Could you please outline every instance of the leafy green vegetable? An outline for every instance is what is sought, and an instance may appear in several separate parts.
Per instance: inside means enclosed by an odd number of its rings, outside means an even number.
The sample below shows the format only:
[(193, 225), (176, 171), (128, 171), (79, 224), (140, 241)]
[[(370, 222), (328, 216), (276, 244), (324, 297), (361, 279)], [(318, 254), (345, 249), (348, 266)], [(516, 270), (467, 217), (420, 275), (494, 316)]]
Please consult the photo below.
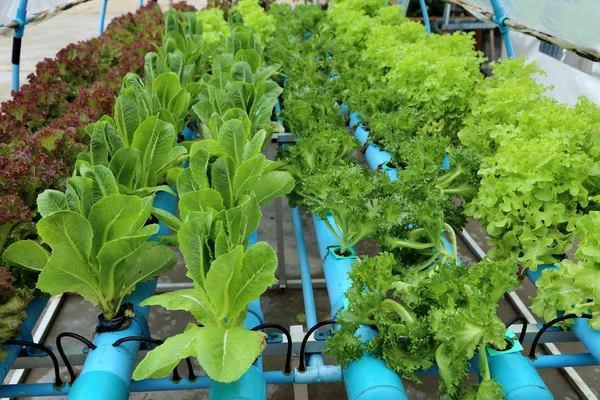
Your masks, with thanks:
[(171, 249), (147, 241), (158, 229), (158, 224), (144, 225), (150, 216), (152, 197), (143, 198), (115, 193), (110, 193), (94, 199), (89, 209), (80, 207), (82, 198), (92, 199), (93, 190), (90, 178), (75, 177), (67, 181), (72, 186), (83, 180), (88, 183), (83, 192), (79, 194), (67, 191), (67, 193), (53, 192), (55, 197), (63, 200), (55, 202), (55, 207), (41, 206), (47, 201), (49, 193), (45, 192), (38, 199), (42, 210), (46, 210), (42, 218), (37, 224), (37, 229), (42, 241), (52, 249), (50, 253), (34, 241), (19, 241), (10, 246), (3, 255), (4, 261), (16, 266), (41, 272), (36, 287), (44, 292), (54, 295), (73, 291), (101, 309), (108, 320), (118, 313), (124, 297), (132, 291), (137, 283), (151, 279), (170, 269), (177, 261)]
[[(504, 326), (495, 314), (498, 301), (505, 291), (513, 289), (517, 284), (514, 262), (484, 262), (468, 266), (457, 264), (444, 265), (438, 262), (425, 271), (420, 272), (398, 266), (394, 257), (388, 253), (382, 253), (379, 257), (356, 260), (350, 273), (353, 284), (347, 293), (348, 306), (336, 319), (342, 326), (328, 342), (327, 351), (336, 357), (343, 365), (362, 355), (363, 348), (386, 361), (387, 366), (406, 378), (419, 381), (417, 372), (431, 368), (435, 360), (439, 368), (442, 380), (439, 395), (447, 394), (451, 399), (460, 398), (463, 390), (461, 386), (467, 371), (470, 359), (478, 352), (482, 358), (481, 366), (483, 381), (479, 389), (482, 395), (487, 392), (502, 394), (497, 383), (491, 382), (485, 356), (485, 345), (492, 345), (500, 349), (504, 348)], [(363, 344), (354, 334), (361, 324), (377, 327), (379, 334)]]

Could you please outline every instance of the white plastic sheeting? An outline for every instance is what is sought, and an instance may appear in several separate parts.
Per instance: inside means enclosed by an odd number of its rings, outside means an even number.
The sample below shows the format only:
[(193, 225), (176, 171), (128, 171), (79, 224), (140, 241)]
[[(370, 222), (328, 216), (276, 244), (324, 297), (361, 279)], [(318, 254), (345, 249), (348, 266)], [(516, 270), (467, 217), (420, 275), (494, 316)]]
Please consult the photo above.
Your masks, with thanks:
[[(27, 7), (27, 15), (30, 15), (52, 9), (62, 4), (71, 2), (73, 0), (29, 0)], [(0, 25), (6, 25), (15, 19), (20, 0), (0, 0)]]
[[(563, 47), (577, 52), (589, 58), (600, 60), (600, 0), (497, 0), (503, 10), (507, 19), (504, 23), (510, 27), (535, 36)], [(494, 14), (494, 10), (490, 0), (446, 0), (462, 6), (481, 19), (489, 20)]]

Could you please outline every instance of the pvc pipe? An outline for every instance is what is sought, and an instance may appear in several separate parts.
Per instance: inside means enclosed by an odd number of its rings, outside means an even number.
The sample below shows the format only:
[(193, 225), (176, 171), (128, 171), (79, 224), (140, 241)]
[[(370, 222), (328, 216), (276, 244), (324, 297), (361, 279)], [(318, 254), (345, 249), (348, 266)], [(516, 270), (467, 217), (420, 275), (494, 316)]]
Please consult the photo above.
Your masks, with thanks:
[(589, 353), (581, 353), (577, 354), (569, 354), (547, 355), (540, 355), (536, 357), (537, 358), (531, 362), (536, 369), (553, 368), (575, 367), (586, 366), (593, 366), (598, 365), (598, 361)]
[(69, 394), (68, 398), (74, 400), (125, 400), (129, 398), (129, 386), (140, 345), (139, 341), (130, 341), (113, 348), (112, 344), (119, 339), (129, 336), (148, 336), (146, 321), (151, 307), (139, 307), (140, 302), (154, 294), (156, 287), (157, 279), (154, 280), (140, 283), (131, 295), (127, 296), (126, 301), (134, 304), (135, 316), (128, 328), (120, 331), (97, 334), (93, 342), (98, 348), (89, 352), (80, 375), (74, 383)]
[(357, 112), (353, 111), (351, 111), (349, 115), (349, 124), (350, 128), (352, 128), (362, 122), (362, 119)]
[(103, 0), (103, 1), (100, 14), (99, 27), (99, 36), (103, 35), (105, 19), (106, 11), (108, 0)]
[(506, 396), (506, 400), (523, 400), (527, 399), (546, 400), (552, 400), (553, 396), (537, 372), (531, 361), (520, 353), (515, 352), (492, 356), (488, 354), (487, 358), (492, 378), (502, 385), (502, 389)]
[[(32, 341), (31, 332), (38, 320), (50, 298), (48, 297), (41, 298), (36, 296), (29, 304), (26, 309), (27, 317), (20, 327), (21, 334), (15, 339), (20, 340)], [(0, 363), (0, 382), (4, 381), (4, 380), (10, 371), (20, 352), (23, 346), (15, 345), (5, 345), (2, 349), (9, 351), (4, 361)]]
[(15, 29), (15, 33), (13, 38), (12, 59), (12, 90), (16, 92), (20, 87), (20, 59), (22, 39), (24, 32), (25, 25), (27, 21), (26, 13), (27, 11), (28, 0), (20, 0), (15, 20), (20, 25)]
[(181, 136), (182, 134), (184, 140), (187, 141), (193, 140), (196, 134), (196, 129), (190, 129), (187, 124), (184, 127), (182, 133), (181, 131)]
[(600, 362), (600, 331), (594, 329), (589, 326), (589, 319), (577, 318), (574, 324), (569, 327), (575, 334), (580, 341), (586, 348), (599, 364)]
[(506, 16), (503, 8), (499, 0), (489, 0), (492, 6), (494, 11), (494, 21), (498, 26), (501, 33), (506, 50), (508, 58), (514, 58), (515, 56), (514, 50), (510, 36), (508, 26), (504, 25), (504, 21), (507, 17)]
[[(365, 353), (361, 358), (350, 363), (343, 374), (345, 386), (349, 400), (371, 400), (390, 399), (403, 400), (407, 399), (400, 377), (395, 373), (386, 367), (385, 361), (376, 358)], [(329, 251), (330, 246), (340, 245), (333, 235), (327, 228), (322, 219), (313, 214), (312, 218), (322, 262), (331, 309), (331, 315), (334, 316), (338, 310), (344, 307), (345, 301), (344, 293), (351, 285), (348, 273), (354, 258), (335, 258)], [(364, 342), (369, 339), (376, 333), (368, 327), (360, 327), (357, 333)], [(332, 216), (326, 216), (334, 227), (335, 223)]]
[[(392, 180), (396, 180), (398, 177), (398, 172), (396, 168), (391, 168), (386, 165), (392, 160), (392, 156), (389, 152), (382, 150), (379, 146), (372, 143), (369, 143), (366, 148), (365, 156), (367, 163), (372, 170), (376, 170), (380, 166), (382, 170), (386, 171)], [(365, 130), (363, 124), (359, 124), (354, 133), (363, 147), (367, 142), (369, 135), (369, 131)]]
[(426, 0), (419, 0), (422, 13), (426, 30), (429, 36), (431, 33), (431, 28), (428, 13), (427, 7), (425, 1)]
[(317, 324), (318, 320), (316, 310), (313, 287), (311, 278), (310, 269), (307, 253), (301, 218), (299, 209), (297, 206), (291, 209), (292, 215), (292, 219), (297, 247), (297, 251), (299, 260), (299, 265), (302, 284), (302, 290), (307, 327), (311, 327)]
[(349, 108), (346, 104), (342, 103), (340, 105), (340, 109), (345, 116), (348, 113), (349, 109)]

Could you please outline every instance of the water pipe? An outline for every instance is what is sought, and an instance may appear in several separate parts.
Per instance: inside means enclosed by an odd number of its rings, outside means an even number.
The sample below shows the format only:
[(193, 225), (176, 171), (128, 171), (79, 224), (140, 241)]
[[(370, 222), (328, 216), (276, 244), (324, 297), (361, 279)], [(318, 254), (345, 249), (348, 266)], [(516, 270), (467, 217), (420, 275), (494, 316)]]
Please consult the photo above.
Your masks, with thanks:
[[(107, 6), (108, 0), (103, 0), (103, 2), (101, 8), (99, 24), (99, 36), (103, 35), (105, 19)], [(144, 0), (140, 0), (142, 1)]]
[(367, 144), (369, 133), (364, 127), (363, 124), (359, 124), (354, 133), (356, 137), (364, 147), (366, 144), (365, 156), (367, 163), (372, 170), (379, 168), (386, 171), (392, 180), (396, 180), (398, 177), (398, 170), (394, 167), (390, 167), (389, 164), (392, 160), (392, 155), (388, 152), (381, 149), (380, 146), (370, 142)]
[(590, 353), (580, 353), (578, 354), (568, 354), (546, 355), (538, 355), (535, 360), (532, 361), (533, 366), (537, 369), (552, 368), (578, 367), (583, 366), (593, 366), (598, 365), (598, 361)]
[(419, 0), (422, 13), (424, 22), (428, 35), (432, 34), (431, 33), (431, 28), (428, 13), (427, 7), (425, 1), (426, 0)]
[(20, 60), (22, 40), (24, 33), (25, 24), (27, 23), (27, 19), (26, 14), (27, 10), (28, 0), (20, 0), (15, 20), (18, 24), (18, 28), (15, 28), (15, 33), (13, 38), (12, 57), (12, 90), (16, 92), (20, 87)]
[[(263, 375), (262, 366), (262, 356), (259, 356), (253, 365), (237, 381), (229, 383), (224, 383), (216, 381), (211, 381), (209, 388), (209, 400), (262, 400), (266, 399), (266, 382)], [(264, 323), (264, 316), (261, 310), (260, 304), (260, 300), (255, 300), (249, 303), (247, 316), (243, 323), (244, 327), (249, 330)], [(258, 242), (258, 232), (254, 231), (249, 237), (250, 247)]]
[[(343, 373), (346, 390), (349, 400), (371, 400), (386, 399), (407, 400), (406, 394), (400, 377), (386, 367), (385, 361), (376, 358), (368, 354), (364, 354), (361, 358), (349, 364)], [(345, 304), (345, 291), (352, 285), (348, 273), (355, 258), (345, 257), (338, 258), (329, 248), (340, 245), (321, 218), (312, 215), (312, 218), (325, 277), (327, 290), (333, 317)], [(364, 327), (357, 332), (364, 340), (368, 340), (367, 333), (376, 334), (370, 328)], [(327, 216), (331, 225), (336, 226), (332, 216)]]
[[(27, 317), (20, 327), (21, 334), (15, 339), (19, 340), (32, 341), (31, 333), (50, 298), (48, 297), (41, 298), (35, 297), (29, 304), (26, 309)], [(0, 363), (0, 381), (4, 381), (4, 380), (10, 371), (22, 348), (22, 346), (14, 345), (7, 345), (2, 348), (8, 352), (4, 361)]]
[[(125, 400), (129, 398), (129, 386), (140, 346), (140, 342), (136, 341), (127, 342), (115, 347), (111, 345), (119, 339), (129, 336), (149, 336), (147, 320), (151, 307), (139, 307), (141, 302), (155, 293), (157, 282), (157, 278), (150, 281), (139, 283), (131, 294), (125, 298), (125, 302), (133, 303), (135, 316), (127, 328), (119, 331), (96, 334), (93, 342), (98, 348), (89, 352), (80, 375), (73, 385), (69, 395), (69, 399), (80, 400)], [(165, 192), (158, 192), (154, 198), (153, 206), (175, 214), (177, 209), (177, 197)], [(148, 240), (153, 241), (158, 241), (160, 236), (168, 235), (171, 229), (159, 223), (159, 231)], [(104, 390), (94, 390), (100, 386)]]
[(534, 366), (530, 360), (519, 352), (507, 353), (503, 352), (499, 355), (493, 356), (488, 354), (487, 358), (492, 378), (502, 385), (502, 390), (505, 394), (507, 400), (526, 400), (530, 399), (543, 400), (552, 400), (553, 396), (537, 372)]
[(494, 11), (494, 16), (493, 20), (498, 26), (504, 42), (508, 58), (514, 58), (515, 56), (513, 45), (509, 33), (509, 29), (504, 23), (506, 17), (503, 5), (501, 4), (501, 0), (489, 0), (492, 6)]

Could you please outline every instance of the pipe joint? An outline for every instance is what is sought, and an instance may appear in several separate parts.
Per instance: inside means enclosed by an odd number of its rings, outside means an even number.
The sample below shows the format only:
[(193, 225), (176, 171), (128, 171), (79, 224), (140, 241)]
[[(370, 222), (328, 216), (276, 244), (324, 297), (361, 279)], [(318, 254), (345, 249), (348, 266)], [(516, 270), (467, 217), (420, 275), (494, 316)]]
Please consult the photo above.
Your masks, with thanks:
[(316, 365), (309, 365), (304, 372), (300, 372), (297, 368), (294, 371), (294, 382), (297, 384), (303, 384), (326, 383), (339, 382), (343, 380), (343, 374), (341, 366), (331, 365), (324, 365), (320, 363)]

